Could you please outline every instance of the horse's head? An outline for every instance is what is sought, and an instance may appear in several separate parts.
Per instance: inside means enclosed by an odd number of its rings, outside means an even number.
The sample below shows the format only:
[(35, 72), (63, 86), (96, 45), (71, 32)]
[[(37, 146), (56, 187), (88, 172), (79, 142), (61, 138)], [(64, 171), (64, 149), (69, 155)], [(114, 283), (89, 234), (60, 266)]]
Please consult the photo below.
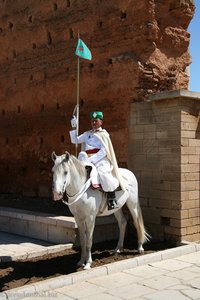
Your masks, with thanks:
[(53, 198), (55, 201), (62, 200), (66, 187), (69, 185), (70, 181), (69, 165), (68, 164), (70, 158), (70, 154), (67, 152), (64, 154), (60, 156), (57, 156), (54, 151), (51, 156), (53, 161), (54, 161), (54, 165), (52, 169), (53, 177)]

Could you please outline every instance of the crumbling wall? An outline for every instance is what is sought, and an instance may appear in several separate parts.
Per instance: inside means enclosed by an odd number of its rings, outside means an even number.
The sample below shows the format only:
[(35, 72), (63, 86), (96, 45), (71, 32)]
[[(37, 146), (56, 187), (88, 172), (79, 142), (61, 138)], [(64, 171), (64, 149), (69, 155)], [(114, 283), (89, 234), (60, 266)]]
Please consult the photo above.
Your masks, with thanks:
[(190, 62), (190, 56), (188, 50), (190, 36), (186, 31), (194, 12), (193, 0), (171, 0), (167, 1), (145, 0), (138, 1), (114, 0), (105, 1), (101, 0), (42, 0), (0, 0), (0, 106), (1, 110), (0, 127), (0, 170), (1, 182), (0, 193), (12, 193), (33, 196), (49, 196), (51, 191), (51, 151), (62, 153), (66, 150), (75, 153), (69, 139), (70, 119), (76, 102), (77, 68), (77, 58), (74, 53), (77, 41), (78, 32), (91, 51), (93, 56), (92, 61), (81, 60), (80, 85), (80, 131), (87, 129), (89, 125), (88, 112), (94, 110), (102, 110), (104, 114), (104, 125), (110, 133), (116, 152), (118, 160), (121, 165), (127, 165), (128, 133), (128, 123), (130, 107), (130, 103), (134, 101), (143, 101), (149, 94), (164, 90), (173, 90), (179, 88), (187, 89), (189, 80), (186, 69)]

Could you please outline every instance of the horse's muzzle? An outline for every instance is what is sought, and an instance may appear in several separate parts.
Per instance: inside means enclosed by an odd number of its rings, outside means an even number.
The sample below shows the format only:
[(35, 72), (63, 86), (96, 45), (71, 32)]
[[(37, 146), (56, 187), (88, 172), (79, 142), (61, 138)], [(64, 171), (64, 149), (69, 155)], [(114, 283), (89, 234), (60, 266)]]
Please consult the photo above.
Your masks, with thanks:
[(52, 195), (53, 193), (53, 200), (56, 201), (62, 200), (63, 196), (62, 194), (57, 192), (53, 191)]

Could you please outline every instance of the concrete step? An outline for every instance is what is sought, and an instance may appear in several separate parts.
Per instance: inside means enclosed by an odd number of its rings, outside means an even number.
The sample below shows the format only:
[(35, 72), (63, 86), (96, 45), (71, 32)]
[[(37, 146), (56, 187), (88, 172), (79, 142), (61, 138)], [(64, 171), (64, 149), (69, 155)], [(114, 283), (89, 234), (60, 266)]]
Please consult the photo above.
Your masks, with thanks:
[[(78, 229), (74, 217), (70, 216), (61, 216), (45, 213), (16, 209), (14, 208), (0, 207), (0, 231), (8, 232), (41, 240), (53, 243), (61, 244), (72, 243), (75, 245), (79, 245), (78, 233)], [(96, 225), (94, 233), (94, 237), (93, 242), (96, 243), (116, 239), (118, 238), (118, 226), (114, 217), (115, 216), (108, 216), (106, 217), (98, 217), (96, 220)]]
[(0, 231), (0, 262), (16, 261), (21, 260), (26, 260), (45, 255), (49, 254), (58, 253), (64, 251), (73, 247), (73, 244), (68, 243), (66, 244), (56, 244), (23, 236), (9, 233)]

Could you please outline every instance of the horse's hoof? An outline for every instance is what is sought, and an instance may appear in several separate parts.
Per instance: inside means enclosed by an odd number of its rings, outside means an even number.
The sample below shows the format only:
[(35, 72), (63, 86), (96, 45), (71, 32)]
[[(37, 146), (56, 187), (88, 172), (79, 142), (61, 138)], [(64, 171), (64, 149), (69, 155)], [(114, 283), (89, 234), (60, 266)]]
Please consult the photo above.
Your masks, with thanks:
[(115, 254), (118, 254), (124, 251), (123, 250), (122, 248), (116, 248), (114, 251)]
[(83, 270), (87, 270), (91, 269), (91, 268), (90, 264), (86, 264), (83, 269)]
[(85, 263), (84, 263), (81, 261), (80, 261), (77, 263), (77, 267), (85, 267)]
[(140, 254), (144, 254), (144, 249), (138, 249), (138, 253)]

